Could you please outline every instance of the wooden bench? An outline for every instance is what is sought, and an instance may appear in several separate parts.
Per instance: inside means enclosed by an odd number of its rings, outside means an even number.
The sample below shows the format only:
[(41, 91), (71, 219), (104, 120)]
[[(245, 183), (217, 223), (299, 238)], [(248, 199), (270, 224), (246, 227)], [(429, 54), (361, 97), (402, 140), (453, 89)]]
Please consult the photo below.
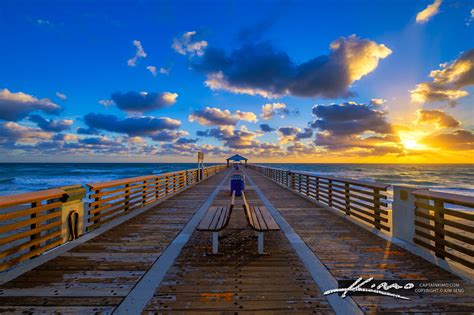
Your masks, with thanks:
[(244, 191), (242, 192), (243, 204), (244, 209), (246, 218), (248, 223), (251, 228), (258, 232), (258, 254), (260, 255), (264, 253), (264, 232), (280, 230), (278, 225), (266, 207), (260, 206), (250, 207), (247, 202)]
[(231, 204), (227, 207), (218, 206), (214, 206), (209, 208), (200, 222), (197, 229), (200, 231), (212, 231), (212, 253), (217, 255), (218, 251), (218, 243), (219, 231), (223, 230), (228, 224), (231, 216), (235, 201), (235, 191), (233, 191), (232, 194)]

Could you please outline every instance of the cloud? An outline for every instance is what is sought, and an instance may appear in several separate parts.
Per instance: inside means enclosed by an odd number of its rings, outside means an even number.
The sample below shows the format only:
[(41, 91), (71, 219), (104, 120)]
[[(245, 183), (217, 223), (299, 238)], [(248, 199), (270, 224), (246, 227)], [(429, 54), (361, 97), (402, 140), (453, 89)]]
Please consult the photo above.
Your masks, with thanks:
[(278, 130), (283, 136), (290, 136), (294, 135), (299, 132), (301, 131), (301, 129), (294, 127), (279, 127)]
[(299, 141), (305, 139), (311, 138), (313, 134), (313, 130), (310, 128), (304, 128), (303, 132), (300, 128), (289, 126), (291, 127), (282, 127), (278, 128), (278, 132), (283, 136), (279, 139), (281, 143), (286, 143), (290, 141)]
[(271, 127), (267, 124), (260, 124), (260, 128), (262, 132), (271, 132), (275, 131), (275, 129)]
[(254, 139), (259, 135), (257, 133), (247, 130), (243, 125), (240, 130), (236, 130), (233, 126), (220, 126), (220, 127), (209, 129), (205, 131), (198, 131), (197, 134), (198, 136), (209, 137), (213, 137), (219, 140), (223, 141), (224, 145), (229, 148), (236, 149), (254, 148), (259, 146), (259, 142)]
[(244, 112), (237, 110), (234, 115), (228, 110), (223, 110), (216, 108), (206, 107), (206, 108), (192, 112), (188, 118), (190, 122), (195, 121), (202, 125), (209, 126), (231, 126), (236, 125), (239, 120), (254, 122), (257, 120), (257, 116), (251, 112)]
[(368, 131), (379, 133), (390, 133), (392, 130), (391, 126), (386, 120), (386, 113), (375, 108), (369, 105), (362, 104), (358, 104), (354, 102), (347, 102), (342, 104), (320, 105), (315, 105), (312, 110), (317, 119), (310, 123), (311, 127), (330, 132), (333, 135), (348, 135), (359, 134)]
[(467, 20), (466, 25), (469, 26), (470, 26), (470, 25), (474, 19), (474, 9), (471, 9), (470, 14), (470, 15)]
[(156, 133), (155, 133), (151, 136), (152, 140), (162, 142), (170, 142), (178, 139), (188, 135), (189, 134), (188, 132), (179, 130), (180, 131), (164, 130)]
[(76, 130), (77, 134), (92, 135), (98, 135), (100, 133), (99, 130), (92, 128), (83, 128), (81, 127)]
[(251, 112), (243, 112), (239, 110), (237, 110), (235, 114), (235, 118), (236, 117), (240, 120), (251, 122), (255, 122), (257, 121), (257, 117), (255, 113)]
[(370, 100), (370, 105), (375, 105), (379, 106), (382, 105), (387, 102), (387, 100), (378, 98), (374, 98)]
[(289, 114), (289, 111), (284, 103), (268, 103), (262, 106), (262, 113), (260, 117), (265, 120), (269, 120), (273, 118), (274, 115), (279, 115), (283, 117)]
[(146, 52), (145, 52), (141, 43), (139, 40), (135, 40), (132, 42), (135, 47), (136, 47), (136, 52), (134, 56), (135, 57), (133, 57), (127, 61), (128, 66), (132, 67), (136, 66), (136, 64), (139, 58), (146, 58), (147, 56)]
[(465, 87), (474, 85), (474, 49), (470, 49), (460, 55), (458, 59), (450, 63), (445, 63), (440, 65), (441, 69), (430, 71), (430, 77), (433, 78), (432, 82), (424, 82), (417, 85), (415, 89), (410, 91), (411, 95), (411, 100), (416, 103), (420, 103), (440, 101), (449, 101), (451, 105), (455, 105), (455, 101), (460, 98), (468, 95), (468, 92), (461, 89)]
[(41, 19), (37, 19), (36, 22), (39, 25), (44, 25), (51, 26), (52, 24), (49, 20)]
[(84, 138), (79, 140), (79, 143), (90, 145), (99, 146), (104, 146), (119, 145), (119, 142), (115, 141), (112, 140), (104, 136), (100, 137), (94, 137)]
[(427, 145), (431, 147), (435, 147), (444, 149), (461, 150), (474, 150), (474, 135), (471, 131), (463, 130), (456, 130), (455, 132), (435, 135), (430, 135), (422, 139), (421, 139), (420, 143)]
[(161, 73), (159, 74), (169, 75), (171, 69), (169, 68), (160, 67), (159, 72)]
[(179, 144), (189, 144), (196, 143), (199, 139), (182, 138), (180, 138), (174, 143)]
[(441, 110), (429, 110), (421, 109), (417, 111), (417, 118), (414, 122), (420, 124), (425, 124), (430, 123), (434, 124), (439, 128), (446, 127), (450, 128), (451, 127), (457, 127), (461, 124), (455, 118)]
[(60, 99), (64, 101), (67, 100), (67, 96), (64, 94), (60, 92), (56, 92), (55, 95)]
[(50, 120), (46, 119), (38, 115), (33, 115), (29, 117), (29, 120), (36, 123), (38, 127), (45, 131), (54, 132), (59, 132), (67, 130), (72, 126), (73, 122), (73, 120), (56, 120), (58, 121)]
[(177, 130), (181, 125), (180, 121), (165, 117), (158, 118), (150, 116), (136, 116), (130, 117), (120, 120), (117, 116), (111, 115), (106, 115), (98, 113), (89, 113), (84, 118), (87, 125), (91, 128), (104, 130), (112, 132), (128, 134), (130, 136), (151, 136), (159, 131), (166, 130)]
[(299, 132), (295, 135), (295, 140), (297, 141), (305, 139), (311, 138), (313, 134), (313, 130), (310, 128), (304, 128), (304, 130)]
[(118, 108), (129, 113), (141, 113), (148, 112), (166, 107), (175, 104), (178, 94), (176, 93), (165, 92), (161, 93), (149, 92), (139, 92), (131, 91), (126, 93), (117, 92), (112, 94), (111, 100), (102, 100), (98, 102), (107, 107), (113, 104), (117, 105)]
[(31, 113), (36, 111), (40, 111), (51, 114), (58, 114), (61, 109), (61, 107), (46, 98), (42, 99), (38, 99), (33, 96), (20, 92), (16, 93), (12, 93), (7, 89), (0, 90), (0, 119), (11, 121), (17, 121), (23, 119)]
[(149, 70), (152, 75), (155, 76), (157, 75), (157, 68), (154, 66), (147, 66), (146, 69)]
[(77, 135), (75, 134), (55, 134), (52, 138), (53, 140), (58, 141), (68, 141), (68, 142), (72, 141), (76, 141), (79, 139)]
[(195, 55), (202, 56), (208, 44), (206, 41), (198, 39), (199, 35), (196, 31), (190, 31), (192, 32), (187, 32), (183, 34), (180, 38), (175, 38), (173, 41), (172, 48), (180, 54), (185, 55), (189, 55), (193, 56)]
[(416, 17), (416, 22), (419, 23), (426, 23), (428, 20), (439, 12), (439, 8), (442, 2), (442, 0), (435, 0), (433, 4), (428, 5), (425, 9), (419, 12)]
[(352, 102), (341, 103), (343, 104), (321, 105), (314, 105), (313, 112), (317, 119), (310, 123), (310, 127), (317, 128), (316, 137), (314, 143), (327, 149), (335, 151), (342, 151), (346, 154), (350, 154), (360, 156), (364, 156), (392, 154), (400, 155), (404, 154), (404, 149), (400, 142), (399, 136), (395, 134), (395, 130), (386, 120), (386, 113), (378, 109), (378, 106), (359, 104)]
[(268, 42), (262, 42), (255, 44), (246, 44), (228, 55), (221, 49), (209, 47), (199, 62), (194, 62), (193, 67), (197, 70), (203, 72), (207, 75), (206, 85), (213, 90), (224, 90), (238, 94), (260, 95), (267, 98), (289, 95), (305, 97), (311, 97), (320, 96), (330, 98), (350, 96), (348, 89), (351, 84), (376, 69), (380, 60), (391, 54), (391, 50), (384, 45), (352, 35), (346, 38), (342, 37), (330, 43), (330, 55), (322, 55), (300, 64), (293, 62), (286, 53), (278, 50)]
[(5, 122), (0, 124), (0, 143), (18, 142), (22, 142), (35, 143), (39, 140), (52, 139), (52, 133), (43, 131), (41, 129), (28, 127), (20, 125), (14, 122)]

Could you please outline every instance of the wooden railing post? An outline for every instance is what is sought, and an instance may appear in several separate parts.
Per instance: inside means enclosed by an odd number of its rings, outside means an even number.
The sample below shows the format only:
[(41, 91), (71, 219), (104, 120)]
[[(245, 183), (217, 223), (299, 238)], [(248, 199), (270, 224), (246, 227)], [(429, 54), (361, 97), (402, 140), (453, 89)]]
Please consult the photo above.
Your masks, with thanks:
[(374, 196), (373, 194), (374, 206), (374, 220), (375, 224), (374, 224), (376, 229), (380, 230), (381, 221), (380, 218), (380, 199), (379, 194), (380, 196), (380, 190), (376, 188), (373, 189)]
[(320, 193), (319, 181), (319, 177), (314, 178), (316, 179), (315, 186), (316, 186), (315, 188), (315, 192), (316, 200), (319, 201), (320, 199), (319, 195)]
[(329, 179), (328, 182), (328, 200), (329, 198), (328, 203), (329, 207), (332, 207), (333, 203), (333, 191), (332, 180)]
[(161, 177), (157, 176), (155, 178), (155, 198), (156, 200), (160, 199), (160, 182), (159, 178)]
[[(30, 219), (36, 219), (36, 222), (35, 222), (30, 225), (30, 229), (32, 229), (32, 230), (38, 227), (39, 227), (39, 216), (41, 215), (40, 212), (36, 212), (38, 213), (32, 213), (30, 217), (32, 218)], [(31, 203), (31, 208), (35, 208), (41, 205), (41, 201), (36, 201)], [(41, 235), (41, 233), (37, 233), (30, 236), (30, 241), (32, 241), (35, 239), (39, 238)], [(30, 247), (30, 251), (32, 251), (39, 247), (38, 245), (34, 245)]]
[(306, 196), (310, 197), (309, 196), (309, 186), (310, 188), (309, 183), (309, 175), (306, 175)]
[[(98, 201), (100, 200), (100, 197), (97, 196), (101, 191), (100, 189), (94, 191), (97, 197), (94, 198), (94, 200), (96, 204), (94, 207), (94, 209), (100, 208), (99, 207)], [(97, 218), (93, 220), (93, 224), (99, 223), (100, 219), (101, 218)], [(99, 216), (99, 214), (100, 213), (96, 212), (94, 213), (94, 217)]]
[(147, 181), (145, 181), (147, 180), (143, 181), (142, 194), (142, 207), (145, 206), (146, 202), (146, 198), (147, 186)]
[[(435, 247), (441, 251), (445, 251), (445, 245), (441, 241), (445, 239), (444, 230), (445, 230), (444, 219), (444, 215), (443, 211), (444, 207), (444, 203), (442, 201), (436, 200), (434, 201), (435, 213), (434, 212), (435, 221), (434, 223), (436, 231), (435, 232)], [(436, 256), (443, 259), (446, 257), (442, 254), (437, 252)]]
[(125, 191), (125, 196), (124, 200), (125, 198), (124, 207), (124, 211), (127, 212), (129, 211), (129, 201), (130, 197), (129, 194), (130, 190), (128, 189), (130, 185), (129, 184), (125, 184), (125, 186), (127, 189)]
[(344, 189), (345, 197), (345, 211), (346, 215), (350, 216), (350, 188), (348, 183), (346, 183), (344, 184), (345, 190)]

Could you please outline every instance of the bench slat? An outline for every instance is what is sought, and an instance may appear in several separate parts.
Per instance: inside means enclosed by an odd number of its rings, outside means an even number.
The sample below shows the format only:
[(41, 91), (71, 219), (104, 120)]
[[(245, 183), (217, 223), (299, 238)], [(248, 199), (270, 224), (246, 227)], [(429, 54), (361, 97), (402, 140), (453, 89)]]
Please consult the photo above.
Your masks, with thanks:
[(210, 225), (217, 213), (218, 207), (212, 207), (208, 209), (204, 217), (201, 221), (198, 227), (198, 230), (208, 230), (210, 229)]
[(262, 228), (256, 214), (255, 208), (253, 207), (251, 207), (251, 212), (250, 210), (253, 220), (254, 228), (258, 230), (261, 230)]
[(268, 230), (268, 227), (266, 223), (264, 218), (263, 217), (259, 207), (254, 207), (254, 211), (258, 220), (260, 227), (261, 230)]
[(228, 209), (227, 207), (222, 207), (221, 213), (219, 219), (217, 221), (216, 225), (216, 229), (222, 229), (222, 228), (224, 225), (227, 217)]
[(279, 226), (273, 217), (270, 213), (267, 208), (262, 206), (263, 207), (259, 207), (260, 212), (265, 221), (266, 224), (268, 229), (271, 230), (278, 230), (280, 229)]
[(216, 214), (213, 218), (213, 219), (209, 225), (210, 229), (211, 230), (215, 230), (217, 228), (217, 224), (222, 213), (222, 207), (216, 207)]

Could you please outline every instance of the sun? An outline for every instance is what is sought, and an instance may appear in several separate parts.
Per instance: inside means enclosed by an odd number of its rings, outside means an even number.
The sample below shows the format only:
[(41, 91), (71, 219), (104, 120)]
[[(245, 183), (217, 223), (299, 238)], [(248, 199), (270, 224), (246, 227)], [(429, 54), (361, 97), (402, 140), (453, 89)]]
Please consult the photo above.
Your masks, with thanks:
[(422, 150), (427, 148), (425, 144), (421, 144), (418, 142), (421, 137), (418, 135), (406, 133), (399, 133), (401, 142), (405, 149), (412, 150)]

